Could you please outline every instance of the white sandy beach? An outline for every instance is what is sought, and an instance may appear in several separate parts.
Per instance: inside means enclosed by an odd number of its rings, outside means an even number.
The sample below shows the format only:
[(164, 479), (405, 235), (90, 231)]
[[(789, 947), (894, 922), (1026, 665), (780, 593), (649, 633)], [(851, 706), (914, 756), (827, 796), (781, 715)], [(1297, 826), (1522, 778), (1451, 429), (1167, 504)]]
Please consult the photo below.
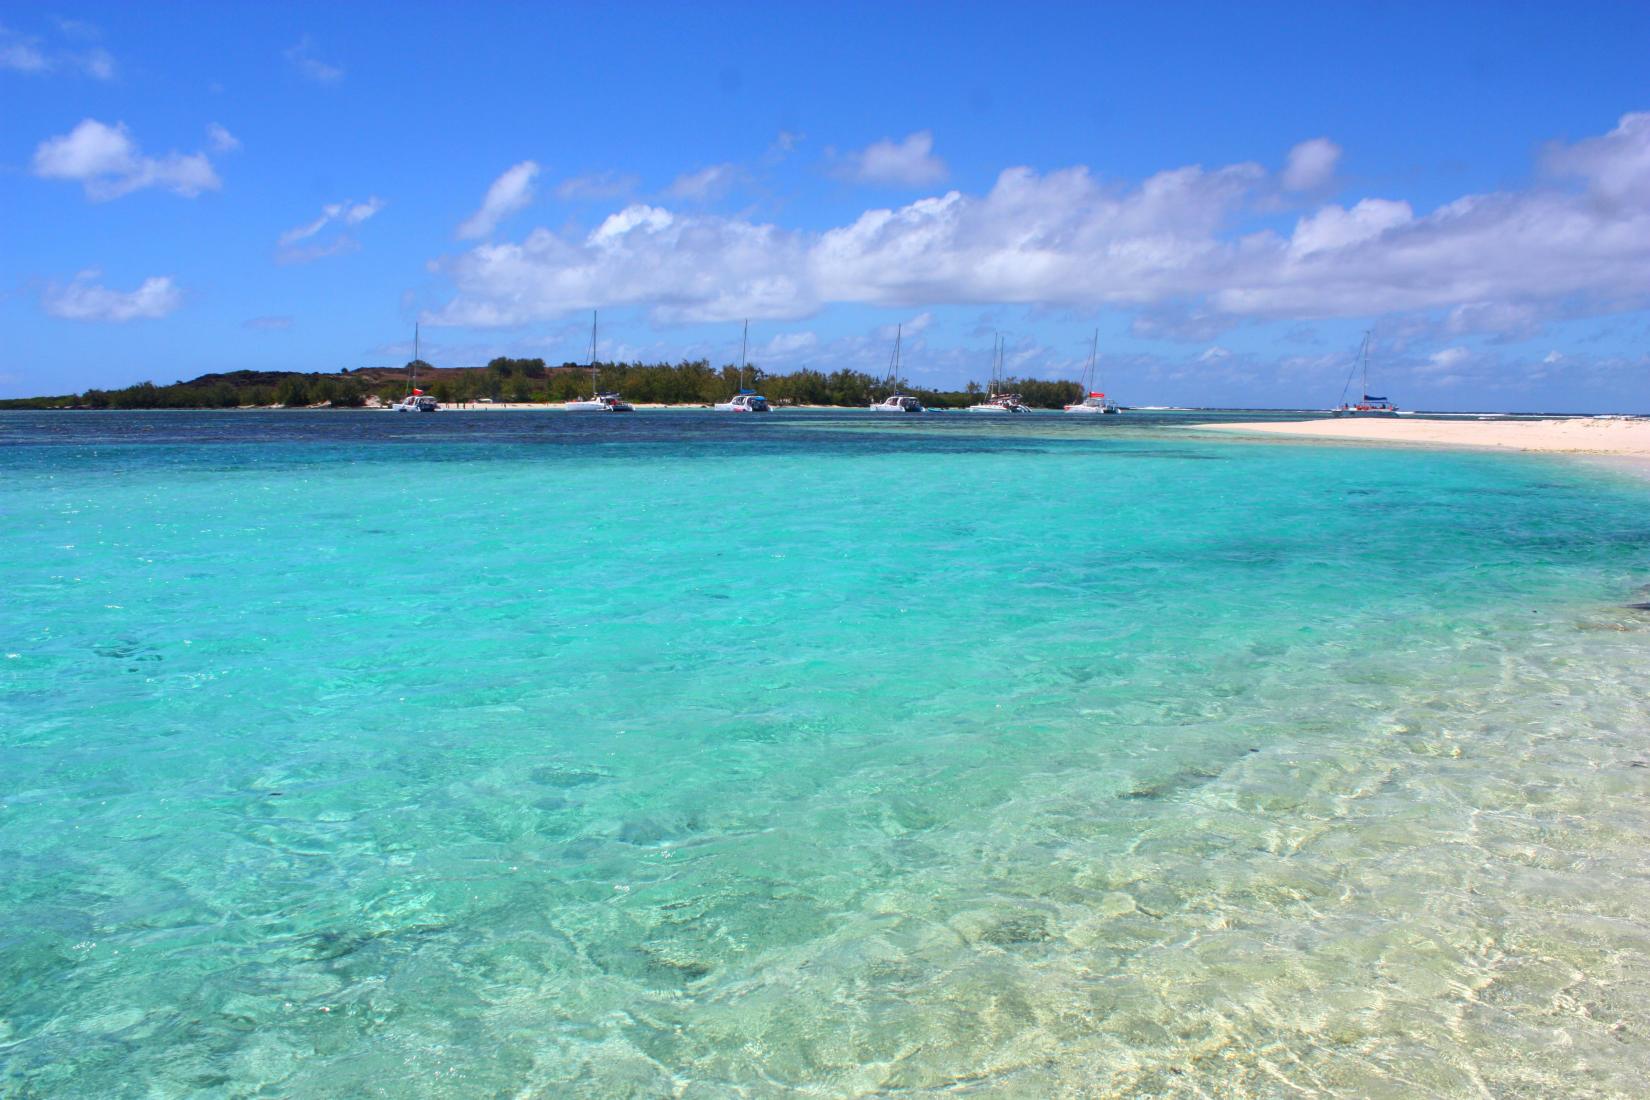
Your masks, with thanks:
[(1615, 455), (1650, 460), (1650, 419), (1579, 419), (1523, 420), (1341, 419), (1256, 423), (1221, 423), (1194, 425), (1199, 430), (1268, 434), (1320, 439), (1460, 447), (1493, 448), (1533, 452)]

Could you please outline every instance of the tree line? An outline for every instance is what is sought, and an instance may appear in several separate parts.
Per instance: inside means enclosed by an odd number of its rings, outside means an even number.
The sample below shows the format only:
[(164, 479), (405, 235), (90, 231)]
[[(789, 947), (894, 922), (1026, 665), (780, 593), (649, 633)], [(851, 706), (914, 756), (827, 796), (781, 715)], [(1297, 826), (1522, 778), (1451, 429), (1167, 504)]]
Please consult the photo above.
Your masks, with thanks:
[[(390, 403), (405, 395), (415, 372), (421, 389), (443, 403), (466, 403), (481, 400), (555, 404), (591, 395), (591, 369), (575, 364), (547, 365), (544, 360), (499, 357), (480, 368), (437, 368), (419, 359), (396, 371), (367, 369), (336, 374), (240, 371), (161, 386), (146, 381), (123, 389), (92, 389), (81, 394), (0, 401), (0, 408), (66, 408), (119, 409), (362, 406), (373, 396)], [(730, 364), (716, 369), (702, 359), (667, 363), (597, 363), (593, 388), (618, 393), (633, 402), (704, 406), (726, 400), (740, 389), (740, 369)], [(758, 367), (746, 366), (743, 383), (779, 404), (864, 407), (894, 391), (886, 379), (855, 370), (824, 372), (805, 368), (786, 374), (769, 374)], [(1034, 408), (1058, 408), (1082, 398), (1082, 388), (1073, 382), (1010, 378), (1003, 386)], [(984, 389), (974, 381), (958, 391), (931, 390), (901, 382), (902, 390), (937, 408), (959, 408), (980, 402)]]

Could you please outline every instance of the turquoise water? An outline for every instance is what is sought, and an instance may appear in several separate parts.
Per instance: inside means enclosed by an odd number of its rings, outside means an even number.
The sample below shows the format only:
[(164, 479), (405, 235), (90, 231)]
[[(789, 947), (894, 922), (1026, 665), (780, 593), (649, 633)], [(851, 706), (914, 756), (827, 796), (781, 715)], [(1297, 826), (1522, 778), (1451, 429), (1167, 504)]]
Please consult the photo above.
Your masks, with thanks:
[(682, 412), (579, 419), (558, 414), (7, 414), (0, 418), (0, 1094), (27, 1096), (544, 1096), (1637, 1095), (1650, 1074), (1650, 697), (1643, 677), (1650, 616), (1622, 605), (1650, 598), (1650, 490), (1642, 483), (1537, 458), (1236, 440), (1191, 433), (1172, 417), (1071, 425), (1055, 415), (988, 424), (784, 412), (763, 420)]

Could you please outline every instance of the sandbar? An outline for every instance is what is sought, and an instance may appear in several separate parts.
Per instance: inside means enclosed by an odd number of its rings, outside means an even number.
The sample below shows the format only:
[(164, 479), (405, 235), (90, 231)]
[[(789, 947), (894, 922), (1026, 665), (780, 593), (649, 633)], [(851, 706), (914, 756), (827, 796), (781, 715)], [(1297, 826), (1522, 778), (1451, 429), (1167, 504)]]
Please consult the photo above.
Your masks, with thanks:
[(1650, 418), (1581, 418), (1510, 420), (1376, 418), (1323, 419), (1306, 421), (1199, 424), (1190, 426), (1202, 430), (1268, 434), (1317, 439), (1502, 449), (1535, 452), (1611, 455), (1650, 460)]

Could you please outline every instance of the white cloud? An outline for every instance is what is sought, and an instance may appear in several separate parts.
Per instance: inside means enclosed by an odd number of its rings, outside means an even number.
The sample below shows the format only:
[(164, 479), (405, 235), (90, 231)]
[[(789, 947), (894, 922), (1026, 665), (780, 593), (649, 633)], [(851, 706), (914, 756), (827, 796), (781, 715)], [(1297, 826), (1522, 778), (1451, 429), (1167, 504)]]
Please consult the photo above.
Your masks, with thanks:
[(880, 140), (861, 151), (847, 154), (841, 166), (841, 174), (857, 182), (909, 186), (923, 186), (943, 181), (948, 173), (944, 162), (932, 154), (933, 140), (931, 131), (919, 131), (896, 143), (890, 139)]
[(1557, 175), (1578, 177), (1586, 181), (1592, 194), (1611, 201), (1630, 203), (1642, 211), (1650, 208), (1650, 112), (1624, 115), (1614, 130), (1602, 136), (1581, 141), (1572, 146), (1553, 145), (1546, 153), (1546, 166)]
[(1448, 310), (1455, 333), (1527, 324), (1558, 302), (1570, 316), (1650, 305), (1650, 187), (1635, 189), (1650, 153), (1650, 116), (1627, 116), (1611, 134), (1549, 151), (1545, 162), (1567, 185), (1468, 195), (1422, 214), (1400, 199), (1368, 197), (1347, 207), (1328, 205), (1299, 220), (1290, 236), (1251, 227), (1276, 197), (1271, 176), (1255, 163), (1169, 169), (1129, 187), (1099, 180), (1081, 166), (1041, 174), (1028, 168), (1007, 168), (984, 195), (951, 191), (892, 208), (867, 210), (847, 224), (819, 231), (640, 204), (625, 206), (584, 236), (539, 228), (520, 241), (483, 245), (438, 264), (456, 285), (455, 296), (435, 317), (451, 323), (516, 324), (601, 305), (646, 304), (662, 319), (799, 318), (837, 301), (901, 308), (946, 304), (1020, 303), (1072, 308), (1126, 307), (1195, 317), (1206, 341), (1222, 319), (1364, 317), (1388, 313)]
[(566, 201), (597, 201), (621, 198), (633, 192), (639, 185), (639, 179), (633, 175), (608, 171), (569, 178), (560, 183), (556, 190), (557, 197)]
[(457, 236), (461, 239), (474, 239), (488, 236), (503, 219), (527, 206), (534, 196), (533, 182), (540, 170), (539, 165), (529, 160), (514, 165), (499, 176), (490, 186), (479, 209), (458, 227)]
[[(0, 25), (0, 70), (36, 75), (64, 71), (83, 74), (104, 81), (115, 79), (116, 69), (113, 57), (103, 48), (80, 50), (43, 47), (38, 37), (20, 35)], [(70, 31), (74, 24), (58, 20), (59, 29), (74, 37), (85, 37)]]
[(1443, 330), (1450, 335), (1485, 333), (1507, 336), (1527, 337), (1535, 335), (1541, 328), (1542, 311), (1531, 303), (1495, 302), (1472, 302), (1459, 305), (1450, 310), (1444, 321)]
[(284, 57), (304, 76), (311, 81), (322, 84), (330, 84), (338, 82), (345, 75), (342, 67), (325, 62), (316, 56), (314, 43), (312, 37), (306, 34), (293, 46), (284, 51)]
[(816, 333), (809, 331), (777, 334), (771, 338), (755, 352), (755, 357), (768, 360), (791, 361), (817, 348), (820, 341)]
[(206, 129), (209, 141), (215, 151), (222, 152), (229, 152), (240, 148), (241, 143), (233, 134), (220, 124), (215, 122), (209, 124)]
[(1564, 360), (1565, 356), (1557, 350), (1552, 350), (1543, 358), (1542, 362), (1549, 365), (1556, 364)]
[(49, 139), (38, 145), (33, 160), (33, 171), (39, 177), (80, 181), (88, 197), (96, 201), (106, 201), (149, 186), (162, 187), (184, 197), (195, 197), (203, 191), (217, 189), (222, 185), (205, 153), (183, 154), (174, 151), (158, 158), (143, 155), (122, 122), (112, 126), (88, 118), (79, 123), (70, 133)]
[(49, 315), (70, 320), (120, 323), (138, 319), (162, 319), (182, 305), (182, 294), (170, 277), (160, 276), (147, 278), (133, 291), (123, 293), (93, 283), (100, 273), (94, 269), (80, 272), (68, 284), (48, 286), (43, 298), (43, 306)]
[(719, 197), (727, 192), (740, 177), (740, 169), (734, 164), (718, 164), (679, 176), (665, 192), (670, 197), (693, 201), (708, 201)]
[(1455, 368), (1470, 358), (1470, 352), (1465, 348), (1458, 346), (1453, 346), (1436, 352), (1428, 357), (1428, 362), (1435, 367), (1446, 370)]
[(772, 165), (784, 160), (791, 153), (796, 150), (805, 138), (804, 134), (797, 132), (781, 130), (765, 153), (763, 159), (765, 163)]
[(1408, 203), (1376, 199), (1364, 199), (1348, 210), (1336, 205), (1328, 205), (1298, 222), (1290, 241), (1291, 249), (1296, 256), (1337, 249), (1371, 240), (1390, 230), (1413, 221), (1413, 212)]
[(1227, 349), (1219, 345), (1215, 345), (1208, 348), (1197, 357), (1199, 362), (1210, 363), (1231, 357), (1232, 353)]
[[(324, 205), (318, 218), (284, 232), (277, 241), (277, 260), (282, 263), (302, 263), (353, 250), (359, 247), (357, 240), (347, 232), (348, 228), (361, 224), (383, 209), (386, 201), (374, 196), (362, 202), (350, 200)], [(317, 237), (330, 227), (336, 232), (325, 240), (305, 245), (301, 243)]]
[(73, 61), (88, 75), (96, 79), (107, 81), (115, 79), (116, 70), (113, 58), (105, 49), (97, 48), (74, 56)]
[(45, 73), (51, 66), (45, 55), (33, 43), (26, 41), (9, 41), (0, 44), (0, 69), (31, 74)]
[(1319, 189), (1331, 179), (1342, 152), (1340, 147), (1326, 138), (1316, 138), (1298, 144), (1291, 149), (1280, 182), (1285, 189), (1292, 191), (1307, 191)]

